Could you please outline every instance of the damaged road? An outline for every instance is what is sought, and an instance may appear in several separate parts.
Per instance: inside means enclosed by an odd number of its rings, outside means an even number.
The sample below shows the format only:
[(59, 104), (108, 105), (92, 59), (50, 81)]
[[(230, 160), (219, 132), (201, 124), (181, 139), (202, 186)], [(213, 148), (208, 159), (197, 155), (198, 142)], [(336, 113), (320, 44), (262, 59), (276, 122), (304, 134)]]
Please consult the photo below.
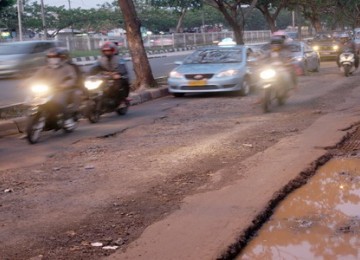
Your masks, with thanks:
[[(178, 99), (167, 97), (131, 108), (127, 117), (119, 118), (111, 115), (95, 126), (96, 130), (84, 122), (72, 137), (49, 136), (30, 153), (28, 144), (17, 136), (2, 139), (1, 157), (5, 158), (8, 149), (12, 153), (2, 164), (0, 175), (0, 253), (3, 259), (156, 259), (231, 259), (235, 257), (253, 231), (259, 228), (274, 208), (289, 192), (305, 183), (315, 170), (330, 158), (329, 149), (334, 147), (357, 128), (360, 110), (357, 104), (360, 97), (360, 90), (357, 84), (360, 74), (345, 79), (331, 63), (325, 63), (320, 72), (300, 78), (299, 90), (293, 94), (285, 106), (276, 108), (270, 114), (263, 114), (259, 105), (255, 104), (258, 96), (241, 97), (227, 94), (194, 96)], [(159, 111), (159, 113), (148, 113), (146, 119), (141, 117), (141, 111)]]

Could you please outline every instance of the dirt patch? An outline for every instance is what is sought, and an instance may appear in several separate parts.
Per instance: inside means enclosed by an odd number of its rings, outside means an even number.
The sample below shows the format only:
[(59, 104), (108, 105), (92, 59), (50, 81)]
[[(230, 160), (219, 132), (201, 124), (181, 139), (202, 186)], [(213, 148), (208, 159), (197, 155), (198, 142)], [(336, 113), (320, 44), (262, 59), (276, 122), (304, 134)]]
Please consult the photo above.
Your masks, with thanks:
[[(334, 102), (339, 100), (339, 94), (346, 96), (353, 87), (348, 88), (302, 102), (295, 100), (282, 108), (276, 108), (272, 113), (264, 115), (256, 104), (257, 96), (242, 97), (227, 95), (208, 95), (197, 97), (188, 97), (183, 104), (177, 105), (166, 111), (166, 115), (148, 124), (108, 134), (100, 138), (84, 139), (71, 145), (63, 151), (49, 155), (46, 163), (25, 168), (7, 170), (0, 173), (0, 190), (12, 189), (12, 192), (0, 193), (0, 220), (0, 254), (5, 259), (26, 259), (39, 256), (43, 259), (96, 259), (114, 252), (91, 244), (99, 241), (102, 245), (119, 246), (118, 250), (124, 250), (151, 224), (162, 219), (181, 206), (182, 200), (189, 195), (222, 188), (235, 181), (247, 177), (246, 167), (241, 164), (243, 160), (263, 151), (283, 138), (297, 134), (305, 129), (323, 114), (331, 111)], [(250, 237), (251, 232), (268, 218), (274, 208), (289, 192), (304, 184), (318, 166), (325, 163), (329, 158), (325, 156), (277, 194), (244, 237)], [(240, 249), (239, 245), (233, 245), (224, 259), (231, 257)], [(313, 76), (302, 79), (310, 83)], [(224, 166), (234, 170), (222, 172)], [(326, 80), (323, 85), (329, 84)]]

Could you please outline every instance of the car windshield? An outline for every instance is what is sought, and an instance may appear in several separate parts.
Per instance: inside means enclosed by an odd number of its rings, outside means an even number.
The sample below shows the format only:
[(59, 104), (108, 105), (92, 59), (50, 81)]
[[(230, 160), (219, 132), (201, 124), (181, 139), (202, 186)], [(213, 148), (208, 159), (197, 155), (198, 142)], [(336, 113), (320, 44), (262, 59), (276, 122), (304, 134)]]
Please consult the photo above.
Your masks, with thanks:
[(222, 49), (211, 49), (199, 50), (189, 56), (184, 60), (184, 64), (193, 64), (214, 63), (237, 63), (242, 62), (242, 49), (233, 49), (225, 48), (225, 47)]
[(0, 44), (0, 55), (7, 55), (20, 54), (24, 54), (28, 53), (28, 49), (31, 47), (27, 44)]
[(318, 40), (331, 40), (332, 38), (333, 37), (329, 34), (319, 34), (315, 36), (315, 39)]
[(301, 46), (296, 44), (290, 44), (292, 45), (288, 45), (288, 47), (289, 51), (294, 52), (301, 52)]

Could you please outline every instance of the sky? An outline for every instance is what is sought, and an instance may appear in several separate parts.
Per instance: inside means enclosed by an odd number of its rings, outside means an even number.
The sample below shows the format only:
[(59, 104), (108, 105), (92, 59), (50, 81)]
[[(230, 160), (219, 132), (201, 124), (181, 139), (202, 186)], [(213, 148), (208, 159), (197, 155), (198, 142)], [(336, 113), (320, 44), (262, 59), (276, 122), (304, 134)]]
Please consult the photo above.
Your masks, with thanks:
[[(69, 1), (70, 1), (71, 7), (72, 8), (79, 8), (79, 7), (83, 9), (97, 8), (97, 4), (102, 4), (107, 2), (111, 3), (112, 1), (113, 0), (105, 1), (107, 0), (43, 0), (44, 4), (45, 5), (56, 6), (60, 6), (64, 5), (67, 9), (69, 6)], [(40, 5), (41, 1), (42, 0), (34, 0), (31, 2), (38, 2)]]

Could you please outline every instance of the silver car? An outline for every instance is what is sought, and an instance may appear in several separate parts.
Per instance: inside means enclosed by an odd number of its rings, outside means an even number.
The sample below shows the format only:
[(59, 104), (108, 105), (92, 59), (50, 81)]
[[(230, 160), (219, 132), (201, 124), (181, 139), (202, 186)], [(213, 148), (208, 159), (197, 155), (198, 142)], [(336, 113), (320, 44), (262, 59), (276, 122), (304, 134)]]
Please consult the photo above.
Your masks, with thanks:
[(0, 43), (0, 77), (7, 77), (11, 76), (20, 77), (26, 76), (33, 72), (41, 66), (45, 65), (45, 53), (50, 49), (61, 44), (57, 41), (46, 40), (42, 41), (28, 41), (12, 42)]
[(190, 55), (181, 62), (180, 65), (170, 72), (168, 79), (168, 90), (176, 97), (180, 97), (187, 93), (226, 92), (237, 91), (244, 95), (248, 95), (250, 91), (250, 87), (251, 83), (250, 74), (247, 67), (247, 55), (249, 51), (248, 47), (237, 45), (235, 46), (216, 46), (204, 47), (196, 51)]

